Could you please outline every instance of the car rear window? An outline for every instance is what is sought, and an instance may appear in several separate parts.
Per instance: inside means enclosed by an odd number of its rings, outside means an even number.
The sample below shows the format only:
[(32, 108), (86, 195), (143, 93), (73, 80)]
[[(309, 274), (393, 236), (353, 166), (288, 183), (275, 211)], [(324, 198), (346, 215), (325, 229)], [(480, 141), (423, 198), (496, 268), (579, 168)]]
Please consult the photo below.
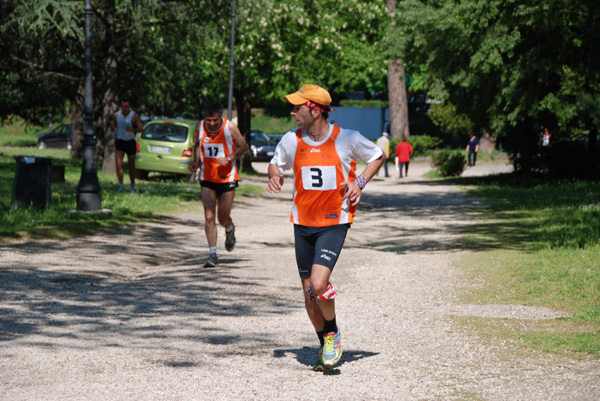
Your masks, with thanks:
[(148, 124), (141, 135), (143, 139), (153, 140), (169, 142), (185, 142), (188, 137), (188, 127), (172, 124)]

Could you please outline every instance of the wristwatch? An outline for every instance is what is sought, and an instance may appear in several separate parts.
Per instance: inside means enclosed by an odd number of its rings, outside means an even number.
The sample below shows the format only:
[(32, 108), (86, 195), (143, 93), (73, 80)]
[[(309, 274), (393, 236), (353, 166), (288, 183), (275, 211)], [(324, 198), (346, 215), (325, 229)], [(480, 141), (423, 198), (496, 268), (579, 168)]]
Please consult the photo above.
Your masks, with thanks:
[(226, 158), (227, 162), (231, 162), (232, 160), (230, 156), (227, 156)]

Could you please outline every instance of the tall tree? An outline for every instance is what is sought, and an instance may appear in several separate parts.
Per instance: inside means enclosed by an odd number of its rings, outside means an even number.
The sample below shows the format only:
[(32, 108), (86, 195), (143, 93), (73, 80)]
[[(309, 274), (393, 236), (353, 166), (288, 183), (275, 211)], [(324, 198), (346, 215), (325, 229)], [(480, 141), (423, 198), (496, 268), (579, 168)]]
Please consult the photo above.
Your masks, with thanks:
[[(593, 66), (598, 64), (600, 51), (600, 3), (583, 0), (533, 0), (526, 3), (519, 0), (405, 0), (399, 4), (399, 19), (396, 34), (391, 36), (395, 42), (394, 50), (410, 59), (409, 68), (426, 73), (430, 85), (430, 89), (437, 97), (447, 99), (456, 106), (458, 112), (466, 114), (479, 128), (488, 130), (498, 137), (504, 146), (522, 161), (531, 160), (536, 152), (540, 126), (549, 126), (553, 132), (553, 141), (567, 139), (578, 133), (586, 132), (591, 143), (596, 141), (599, 113), (600, 74)], [(590, 148), (591, 164), (598, 165), (593, 144)]]
[[(281, 105), (285, 94), (295, 91), (301, 84), (310, 82), (319, 84), (337, 93), (359, 87), (366, 87), (385, 76), (385, 61), (379, 47), (387, 17), (384, 6), (379, 2), (371, 0), (354, 0), (350, 2), (335, 0), (322, 0), (307, 2), (300, 2), (293, 0), (242, 0), (237, 3), (236, 37), (234, 90), (239, 127), (249, 141), (251, 107), (256, 104)], [(207, 73), (205, 80), (226, 76), (229, 54), (225, 50), (229, 46), (228, 24), (223, 24), (219, 35), (204, 44), (206, 58), (200, 59), (198, 67)], [(249, 158), (243, 162), (243, 168), (249, 168)]]
[[(226, 100), (229, 66), (231, 0), (139, 0), (134, 2), (123, 0), (99, 0), (94, 2), (93, 46), (97, 126), (100, 156), (104, 155), (103, 140), (111, 114), (118, 106), (118, 97), (128, 94), (137, 110), (157, 114), (197, 116), (201, 102), (210, 99)], [(263, 0), (237, 0), (235, 97), (240, 127), (249, 136), (251, 107), (257, 104), (280, 105), (284, 103), (283, 96), (307, 82), (318, 83), (338, 93), (359, 88), (366, 88), (386, 76), (386, 65), (379, 44), (389, 17), (380, 1), (370, 0), (317, 0), (308, 2)], [(64, 88), (58, 97), (69, 102), (73, 108), (72, 118), (75, 123), (81, 114), (83, 65), (82, 7), (80, 3), (55, 0), (33, 0), (27, 3), (15, 0), (8, 0), (5, 9), (10, 28), (1, 31), (4, 38), (14, 37), (20, 47), (9, 48), (7, 55), (14, 56), (25, 48), (31, 55), (42, 52), (49, 58), (29, 57), (39, 64), (24, 63), (36, 83), (42, 82), (37, 77), (57, 65), (52, 80), (43, 85), (49, 90), (51, 84)], [(46, 112), (46, 103), (16, 101), (15, 105)], [(7, 90), (19, 90), (14, 73), (19, 65), (15, 60)], [(4, 107), (1, 103), (0, 115), (16, 110), (23, 116), (23, 109)], [(39, 41), (39, 37), (48, 37), (47, 43)], [(71, 83), (69, 87), (61, 85), (67, 81)]]
[[(391, 137), (395, 139), (403, 139), (409, 137), (410, 133), (409, 128), (409, 122), (408, 103), (404, 63), (402, 58), (394, 58), (389, 63), (387, 68), (388, 72), (388, 94), (389, 104)], [(386, 7), (391, 15), (391, 28), (395, 25), (396, 0), (386, 0)]]
[(83, 76), (82, 62), (76, 63), (68, 49), (79, 46), (77, 39), (83, 35), (81, 14), (76, 13), (72, 2), (62, 2), (47, 0), (40, 0), (32, 3), (15, 0), (0, 1), (0, 51), (3, 55), (0, 59), (0, 120), (14, 115), (21, 116), (30, 123), (44, 124), (53, 118), (61, 119), (66, 114), (64, 99), (72, 99)]
[[(172, 111), (181, 111), (195, 102), (195, 96), (184, 96), (191, 80), (187, 72), (193, 67), (187, 56), (202, 46), (205, 37), (203, 23), (210, 22), (201, 12), (190, 12), (190, 8), (203, 10), (212, 2), (176, 0), (165, 2), (157, 0), (141, 0), (134, 2), (122, 0), (93, 1), (94, 10), (92, 32), (95, 111), (99, 151), (100, 158), (104, 155), (105, 137), (112, 113), (117, 109), (119, 96), (129, 95), (136, 107), (155, 111), (163, 104), (166, 96), (171, 96)], [(19, 115), (34, 123), (44, 120), (49, 111), (58, 117), (68, 103), (76, 137), (80, 137), (82, 125), (84, 40), (82, 26), (83, 4), (79, 2), (54, 0), (33, 0), (29, 2), (10, 0), (2, 3), (1, 49), (6, 56), (0, 62), (0, 86), (14, 97), (0, 99), (0, 117)], [(78, 149), (76, 145), (72, 151), (77, 155)], [(197, 41), (190, 45), (192, 36)]]

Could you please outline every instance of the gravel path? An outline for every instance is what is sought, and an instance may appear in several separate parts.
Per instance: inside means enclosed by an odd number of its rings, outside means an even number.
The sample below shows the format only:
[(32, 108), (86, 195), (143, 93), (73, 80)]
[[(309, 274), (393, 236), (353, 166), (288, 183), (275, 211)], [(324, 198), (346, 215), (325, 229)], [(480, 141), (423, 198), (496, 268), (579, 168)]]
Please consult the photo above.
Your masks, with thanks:
[[(291, 186), (288, 178), (284, 193), (237, 200), (233, 214), (239, 243), (233, 253), (220, 253), (221, 265), (215, 269), (201, 268), (207, 254), (200, 210), (126, 229), (71, 239), (0, 244), (0, 400), (265, 400), (600, 400), (600, 360), (575, 361), (544, 354), (518, 355), (510, 350), (510, 344), (488, 344), (454, 323), (453, 316), (490, 316), (526, 319), (550, 319), (565, 315), (559, 311), (515, 305), (460, 305), (453, 296), (458, 288), (468, 284), (455, 263), (469, 254), (455, 247), (457, 227), (475, 222), (481, 216), (467, 211), (467, 206), (478, 202), (459, 193), (454, 187), (427, 181), (419, 177), (429, 169), (426, 163), (412, 163), (409, 178), (377, 178), (369, 184), (332, 279), (339, 292), (337, 310), (345, 355), (335, 371), (327, 376), (311, 371), (318, 343), (303, 307), (293, 250), (293, 231), (289, 219)], [(502, 164), (470, 168), (466, 176), (510, 169)], [(266, 187), (266, 179), (246, 180)]]

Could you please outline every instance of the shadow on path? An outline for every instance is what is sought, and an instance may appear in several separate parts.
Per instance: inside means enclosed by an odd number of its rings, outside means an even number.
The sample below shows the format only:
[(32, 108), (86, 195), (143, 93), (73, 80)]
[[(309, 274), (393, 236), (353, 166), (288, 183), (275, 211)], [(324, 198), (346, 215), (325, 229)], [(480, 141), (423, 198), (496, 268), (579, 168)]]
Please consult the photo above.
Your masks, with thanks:
[[(281, 358), (285, 357), (289, 354), (292, 354), (299, 363), (312, 368), (315, 364), (318, 348), (314, 347), (301, 347), (303, 348), (281, 349), (275, 349), (273, 352), (273, 358)], [(337, 369), (346, 363), (351, 363), (358, 360), (378, 355), (380, 353), (355, 350), (348, 350), (344, 349), (341, 359), (335, 366), (334, 370), (326, 373), (333, 374), (340, 373)]]

